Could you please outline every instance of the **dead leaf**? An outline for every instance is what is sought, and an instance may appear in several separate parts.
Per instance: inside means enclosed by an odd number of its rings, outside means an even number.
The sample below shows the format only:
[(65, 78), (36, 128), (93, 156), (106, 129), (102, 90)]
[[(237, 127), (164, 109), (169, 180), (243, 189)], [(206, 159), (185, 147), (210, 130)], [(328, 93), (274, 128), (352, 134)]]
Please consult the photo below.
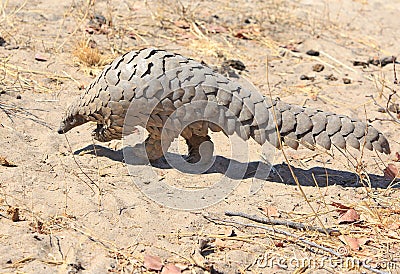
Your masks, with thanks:
[(274, 206), (266, 206), (268, 207), (260, 208), (263, 212), (265, 212), (268, 217), (278, 217), (279, 215), (277, 208)]
[(331, 205), (339, 209), (340, 210), (336, 210), (339, 212), (343, 214), (344, 213), (349, 209), (351, 208), (338, 202), (332, 202)]
[(361, 220), (360, 219), (360, 215), (357, 212), (357, 211), (351, 208), (344, 213), (344, 214), (340, 216), (338, 220), (339, 220), (339, 224), (350, 223)]
[(144, 265), (148, 270), (152, 270), (159, 271), (162, 269), (163, 265), (163, 264), (160, 257), (146, 254), (144, 257)]
[(8, 167), (16, 167), (16, 165), (10, 161), (5, 158), (6, 157), (0, 156), (0, 165)]
[(176, 266), (177, 265), (172, 264), (169, 264), (165, 265), (162, 269), (161, 274), (179, 274), (181, 273), (181, 269)]
[(395, 155), (395, 160), (393, 161), (397, 162), (400, 162), (400, 153), (398, 152), (396, 152)]
[(400, 174), (399, 171), (396, 166), (392, 164), (388, 164), (388, 165), (384, 170), (384, 177), (390, 180), (394, 180), (396, 178), (400, 178)]
[(342, 242), (348, 245), (351, 249), (351, 250), (358, 251), (361, 249), (361, 245), (365, 245), (366, 243), (370, 241), (370, 239), (368, 238), (363, 237), (361, 238), (355, 238), (343, 235), (340, 235), (339, 238)]
[(281, 241), (274, 241), (274, 245), (277, 247), (284, 247), (284, 243)]

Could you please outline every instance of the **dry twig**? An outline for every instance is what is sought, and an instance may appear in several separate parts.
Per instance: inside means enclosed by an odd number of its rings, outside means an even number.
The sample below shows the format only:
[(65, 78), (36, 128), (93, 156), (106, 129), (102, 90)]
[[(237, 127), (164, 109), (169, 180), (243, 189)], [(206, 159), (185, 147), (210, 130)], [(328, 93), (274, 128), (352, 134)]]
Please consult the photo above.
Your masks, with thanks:
[(259, 217), (255, 215), (250, 215), (245, 213), (239, 212), (234, 212), (226, 211), (225, 214), (227, 216), (237, 216), (241, 217), (260, 223), (272, 225), (281, 225), (296, 229), (308, 230), (315, 231), (333, 236), (336, 236), (341, 234), (340, 230), (326, 228), (322, 228), (313, 226), (306, 225), (302, 223), (294, 222), (286, 220), (282, 220), (266, 218)]

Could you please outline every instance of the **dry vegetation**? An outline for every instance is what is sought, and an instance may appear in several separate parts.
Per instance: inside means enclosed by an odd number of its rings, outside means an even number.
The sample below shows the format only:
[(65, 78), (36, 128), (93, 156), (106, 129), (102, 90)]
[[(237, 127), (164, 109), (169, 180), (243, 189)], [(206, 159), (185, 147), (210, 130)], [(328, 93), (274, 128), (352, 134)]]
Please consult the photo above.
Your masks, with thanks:
[[(49, 1), (6, 1), (0, 3), (0, 36), (8, 43), (0, 48), (0, 131), (2, 140), (0, 154), (0, 228), (0, 244), (5, 247), (0, 252), (0, 272), (39, 273), (44, 271), (77, 273), (86, 269), (90, 273), (116, 272), (121, 273), (159, 272), (164, 273), (258, 273), (262, 272), (325, 273), (340, 273), (370, 271), (376, 273), (400, 273), (400, 236), (399, 153), (400, 111), (396, 110), (400, 87), (395, 81), (394, 65), (381, 66), (367, 65), (355, 67), (351, 61), (399, 54), (396, 24), (381, 32), (385, 16), (393, 16), (389, 4), (385, 5), (386, 13), (379, 14), (379, 24), (364, 14), (374, 15), (375, 1), (345, 1), (335, 5), (329, 1), (308, 5), (295, 1), (143, 1), (67, 1), (61, 8)], [(257, 197), (242, 198), (249, 194), (240, 188), (220, 205), (192, 213), (170, 210), (149, 201), (139, 193), (130, 198), (116, 193), (130, 180), (122, 162), (111, 157), (99, 156), (88, 135), (69, 137), (51, 135), (66, 106), (111, 59), (126, 51), (149, 46), (164, 48), (219, 66), (224, 60), (239, 59), (248, 67), (242, 76), (249, 78), (265, 95), (279, 96), (290, 102), (339, 112), (372, 122), (389, 137), (393, 151), (389, 158), (368, 152), (307, 150), (296, 152), (285, 148), (276, 160), (294, 165), (294, 171), (277, 164), (277, 170), (285, 182), (268, 181)], [(224, 210), (258, 215), (258, 222), (223, 215)], [(265, 253), (271, 258), (286, 259), (278, 264), (262, 266)], [(325, 65), (324, 74), (313, 73), (311, 67), (316, 63)], [(303, 263), (285, 269), (284, 265), (294, 258)], [(306, 55), (306, 50), (319, 49), (320, 56)], [(301, 74), (312, 76), (315, 80), (299, 81)], [(160, 170), (162, 176), (175, 176), (171, 170)], [(317, 174), (308, 169), (316, 166), (324, 171)], [(117, 202), (110, 202), (110, 195), (115, 195)], [(350, 85), (344, 83), (344, 78), (352, 80)], [(274, 224), (278, 221), (287, 222), (283, 225)]]

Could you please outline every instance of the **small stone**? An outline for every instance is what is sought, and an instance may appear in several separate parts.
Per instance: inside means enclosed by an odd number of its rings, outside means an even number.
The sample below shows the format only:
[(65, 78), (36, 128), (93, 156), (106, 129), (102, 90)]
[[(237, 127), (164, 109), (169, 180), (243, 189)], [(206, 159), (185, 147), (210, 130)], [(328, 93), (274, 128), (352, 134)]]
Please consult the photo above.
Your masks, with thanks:
[(245, 24), (254, 24), (258, 22), (254, 19), (252, 18), (246, 18), (244, 21)]
[(326, 75), (324, 78), (329, 81), (336, 81), (339, 79), (337, 77), (332, 74), (328, 74), (330, 75)]
[(312, 69), (314, 70), (312, 71), (319, 72), (320, 72), (324, 70), (324, 65), (320, 64), (316, 64), (314, 65), (313, 65)]
[(353, 66), (361, 66), (365, 68), (366, 67), (370, 64), (369, 63), (364, 61), (353, 61)]
[(315, 79), (316, 78), (312, 76), (302, 75), (300, 76), (300, 80), (309, 80), (314, 81)]
[(345, 84), (351, 84), (351, 79), (347, 78), (343, 78), (344, 85)]
[(2, 37), (0, 35), (0, 46), (5, 46), (7, 44), (6, 40)]
[(386, 113), (386, 109), (381, 107), (376, 110), (381, 113)]
[(320, 54), (320, 52), (315, 50), (311, 50), (313, 49), (309, 50), (305, 53), (308, 55), (313, 56), (319, 56)]
[(246, 68), (246, 67), (242, 61), (238, 60), (237, 60), (229, 59), (231, 60), (227, 60), (222, 63), (222, 66), (227, 66), (232, 67), (232, 68), (240, 71), (244, 71)]
[(41, 53), (37, 53), (36, 55), (35, 53), (35, 60), (42, 62), (46, 62), (47, 60), (47, 58), (43, 55)]
[(94, 20), (100, 24), (101, 25), (106, 24), (107, 20), (106, 20), (105, 16), (104, 16), (100, 14), (96, 14), (94, 17)]

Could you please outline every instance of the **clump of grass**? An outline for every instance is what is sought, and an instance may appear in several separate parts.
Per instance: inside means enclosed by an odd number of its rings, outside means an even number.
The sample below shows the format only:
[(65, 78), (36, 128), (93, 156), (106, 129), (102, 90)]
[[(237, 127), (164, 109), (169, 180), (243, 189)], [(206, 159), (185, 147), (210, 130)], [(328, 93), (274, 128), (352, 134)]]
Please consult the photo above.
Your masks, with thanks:
[(100, 66), (104, 64), (106, 59), (101, 53), (97, 46), (97, 44), (92, 40), (80, 40), (82, 41), (78, 41), (74, 47), (73, 51), (73, 55), (77, 58), (79, 64), (84, 65), (82, 66), (93, 67)]

